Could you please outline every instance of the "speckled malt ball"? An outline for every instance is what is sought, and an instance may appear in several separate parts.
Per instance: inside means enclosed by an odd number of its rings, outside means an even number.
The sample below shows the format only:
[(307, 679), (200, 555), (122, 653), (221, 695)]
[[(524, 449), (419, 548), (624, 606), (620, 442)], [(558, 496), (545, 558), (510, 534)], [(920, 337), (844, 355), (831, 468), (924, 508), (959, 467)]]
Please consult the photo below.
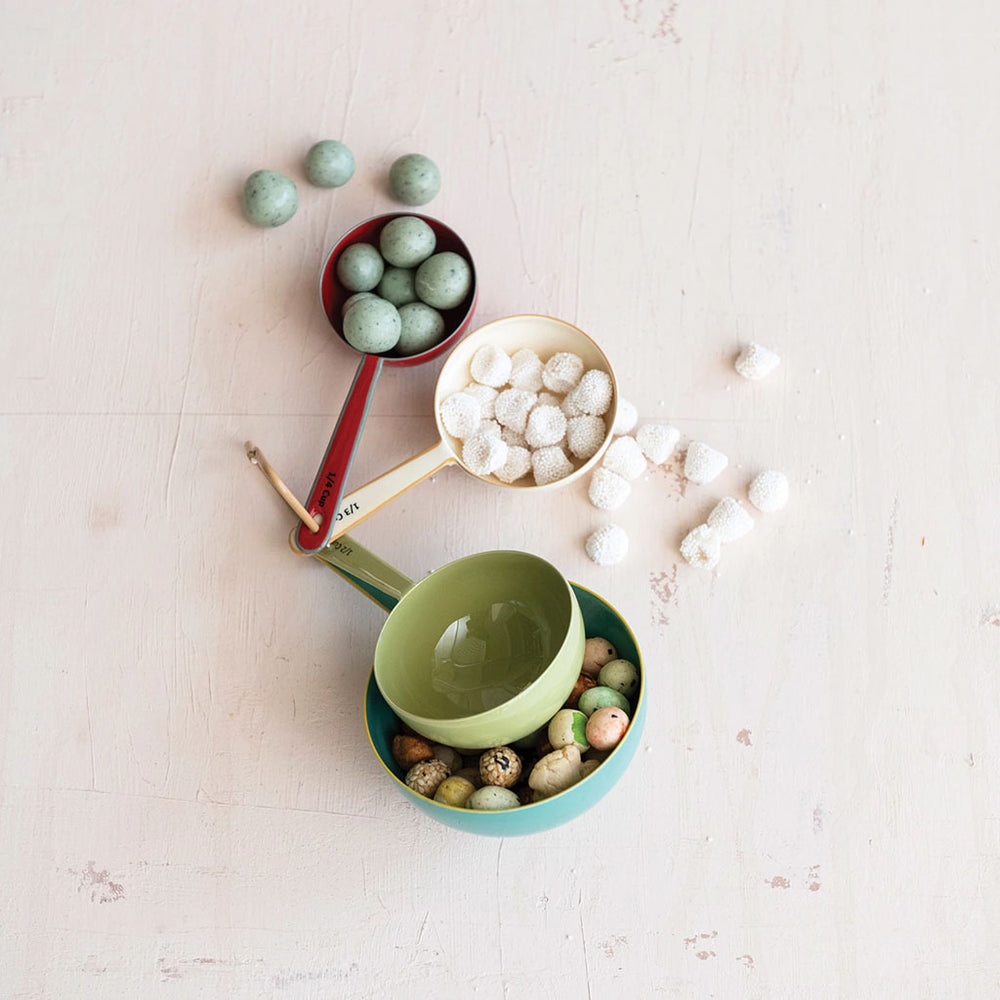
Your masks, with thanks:
[(336, 266), (336, 275), (342, 286), (352, 292), (370, 291), (376, 288), (384, 273), (384, 261), (376, 248), (369, 243), (359, 242), (349, 246), (339, 255)]
[(409, 302), (399, 308), (401, 327), (399, 340), (396, 346), (398, 353), (405, 356), (411, 356), (429, 350), (443, 339), (445, 331), (445, 324), (443, 318), (436, 310), (422, 302)]
[(242, 196), (244, 214), (248, 221), (259, 227), (277, 227), (290, 220), (297, 210), (298, 205), (297, 190), (294, 183), (286, 176), (278, 172), (270, 170), (257, 170), (245, 180)]
[(332, 188), (344, 185), (351, 179), (355, 171), (355, 159), (350, 149), (341, 142), (334, 140), (323, 140), (313, 145), (308, 152), (305, 161), (305, 174), (310, 183), (318, 187)]
[(586, 727), (586, 737), (590, 745), (598, 750), (609, 750), (616, 746), (624, 736), (629, 724), (629, 717), (622, 709), (615, 707), (604, 707), (598, 709), (589, 717)]
[(417, 153), (411, 153), (399, 157), (392, 163), (389, 174), (389, 185), (392, 196), (404, 204), (414, 206), (426, 204), (438, 194), (441, 184), (441, 176), (437, 165), (427, 156)]
[(447, 310), (459, 306), (469, 293), (472, 286), (472, 270), (467, 260), (458, 254), (450, 251), (444, 251), (433, 255), (418, 266), (415, 278), (415, 288), (420, 299), (436, 309)]
[(612, 660), (616, 659), (618, 655), (616, 648), (611, 642), (603, 637), (596, 636), (587, 639), (585, 645), (582, 666), (582, 672), (587, 675), (596, 678), (604, 665)]
[(343, 317), (343, 331), (345, 340), (358, 351), (371, 354), (380, 354), (390, 350), (398, 343), (401, 331), (401, 322), (398, 310), (390, 302), (378, 297), (360, 300), (352, 306)]
[(389, 221), (382, 229), (379, 238), (379, 248), (383, 257), (389, 265), (400, 267), (415, 268), (432, 255), (436, 246), (436, 236), (430, 225), (422, 219), (412, 216), (401, 216)]

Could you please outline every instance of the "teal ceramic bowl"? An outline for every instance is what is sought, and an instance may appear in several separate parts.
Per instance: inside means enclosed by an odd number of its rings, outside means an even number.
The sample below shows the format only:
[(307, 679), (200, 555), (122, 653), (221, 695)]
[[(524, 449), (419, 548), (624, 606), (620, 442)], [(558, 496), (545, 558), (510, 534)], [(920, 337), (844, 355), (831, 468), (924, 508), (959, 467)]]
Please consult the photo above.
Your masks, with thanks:
[(395, 763), (391, 751), (393, 737), (403, 731), (402, 724), (382, 696), (372, 673), (367, 684), (364, 717), (369, 741), (391, 784), (417, 808), (436, 821), (465, 832), (488, 836), (504, 837), (537, 833), (571, 821), (586, 811), (608, 793), (630, 764), (640, 743), (646, 712), (646, 689), (644, 669), (635, 636), (620, 614), (609, 604), (592, 592), (573, 583), (573, 588), (582, 612), (587, 637), (602, 636), (614, 644), (620, 656), (633, 662), (640, 670), (640, 685), (629, 727), (624, 738), (594, 772), (567, 790), (538, 802), (503, 811), (478, 811), (450, 806), (417, 794), (403, 782), (403, 773)]

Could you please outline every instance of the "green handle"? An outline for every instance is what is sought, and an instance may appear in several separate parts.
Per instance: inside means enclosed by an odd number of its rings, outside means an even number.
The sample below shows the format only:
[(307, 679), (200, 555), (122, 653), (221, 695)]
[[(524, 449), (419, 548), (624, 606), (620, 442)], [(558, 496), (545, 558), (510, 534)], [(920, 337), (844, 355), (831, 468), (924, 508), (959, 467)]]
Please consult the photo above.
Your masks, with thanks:
[(342, 535), (314, 554), (315, 558), (323, 562), (389, 612), (398, 601), (413, 585), (412, 581), (369, 550), (359, 544), (347, 535)]

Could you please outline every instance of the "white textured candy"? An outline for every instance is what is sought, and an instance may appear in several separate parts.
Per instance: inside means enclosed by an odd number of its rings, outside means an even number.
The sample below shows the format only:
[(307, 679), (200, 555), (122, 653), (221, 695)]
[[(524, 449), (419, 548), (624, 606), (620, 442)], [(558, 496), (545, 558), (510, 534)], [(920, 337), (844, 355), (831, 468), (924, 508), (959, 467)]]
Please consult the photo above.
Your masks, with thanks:
[(524, 433), (528, 416), (536, 401), (536, 395), (525, 390), (510, 388), (500, 392), (494, 404), (495, 417), (502, 425), (520, 433)]
[(636, 407), (629, 401), (619, 396), (616, 418), (611, 432), (616, 436), (629, 433), (635, 426), (638, 420), (638, 413)]
[(529, 447), (537, 448), (560, 443), (566, 435), (567, 423), (566, 417), (557, 406), (547, 405), (536, 405), (529, 414), (525, 429), (525, 438)]
[(499, 436), (487, 433), (476, 433), (464, 442), (462, 452), (462, 463), (474, 474), (480, 476), (491, 474), (504, 465), (508, 456), (508, 447)]
[(512, 364), (511, 359), (503, 349), (493, 344), (485, 344), (478, 349), (473, 356), (470, 366), (470, 371), (473, 379), (480, 383), (494, 388), (498, 388), (506, 384), (510, 378)]
[(527, 443), (523, 433), (506, 426), (501, 426), (501, 438), (511, 447), (517, 446), (523, 448), (527, 448)]
[(575, 408), (582, 413), (597, 415), (603, 415), (610, 406), (612, 395), (612, 382), (608, 373), (599, 369), (591, 369), (584, 373), (576, 386), (567, 393), (565, 404)]
[[(668, 459), (675, 449), (680, 437), (680, 432), (673, 425), (649, 423), (641, 426), (635, 432), (635, 438), (645, 456), (656, 465), (660, 465)], [(619, 400), (619, 412), (622, 404)]]
[(485, 434), (494, 436), (498, 438), (502, 438), (502, 433), (503, 429), (499, 423), (494, 418), (482, 420), (475, 434)]
[(628, 537), (623, 528), (610, 522), (598, 529), (589, 536), (585, 543), (585, 550), (589, 558), (600, 566), (613, 565), (622, 561), (628, 552)]
[(786, 505), (789, 494), (789, 485), (788, 480), (784, 473), (776, 470), (766, 470), (754, 478), (748, 489), (748, 495), (751, 502), (759, 510), (766, 513), (778, 511)]
[(542, 486), (561, 479), (572, 473), (575, 467), (558, 445), (541, 447), (531, 452), (532, 467), (536, 484)]
[(476, 431), (481, 421), (481, 403), (473, 397), (463, 392), (457, 392), (450, 395), (443, 400), (439, 409), (441, 421), (448, 434), (460, 439), (465, 439)]
[(707, 484), (716, 478), (728, 465), (728, 460), (727, 456), (704, 443), (695, 441), (689, 445), (685, 460), (684, 473), (685, 477), (692, 482), (699, 485)]
[(542, 375), (543, 364), (537, 353), (530, 349), (525, 348), (517, 351), (511, 356), (511, 369), (508, 381), (512, 387), (534, 392), (538, 392), (543, 388)]
[(497, 388), (474, 382), (465, 387), (463, 392), (479, 401), (481, 409), (481, 416), (484, 420), (491, 419), (495, 416), (494, 408), (498, 392)]
[(721, 500), (710, 513), (706, 522), (709, 527), (715, 530), (723, 543), (729, 543), (742, 537), (754, 528), (754, 522), (750, 515), (742, 505), (735, 499), (731, 497), (726, 497)]
[(542, 373), (542, 380), (545, 387), (554, 393), (565, 393), (576, 386), (584, 372), (585, 364), (579, 356), (569, 352), (559, 352), (551, 357), (544, 366)]
[(568, 450), (577, 458), (585, 461), (593, 456), (600, 448), (606, 435), (606, 425), (601, 417), (593, 415), (582, 415), (568, 418), (566, 432)]
[(604, 467), (598, 467), (593, 473), (588, 490), (588, 496), (593, 506), (603, 510), (615, 510), (623, 504), (630, 494), (631, 486), (628, 481), (616, 473)]
[(570, 391), (562, 400), (560, 405), (565, 415), (569, 418), (584, 415), (584, 411), (578, 404), (575, 399), (573, 391)]
[(699, 568), (712, 569), (718, 564), (721, 552), (721, 538), (715, 530), (706, 524), (702, 524), (691, 530), (680, 543), (680, 552), (683, 558), (691, 565)]
[(734, 366), (737, 372), (745, 378), (752, 380), (762, 379), (772, 372), (780, 363), (779, 355), (767, 348), (757, 343), (750, 343), (741, 352), (737, 358)]
[(563, 401), (563, 397), (557, 394), (542, 390), (538, 392), (536, 405), (548, 405), (561, 407)]
[(504, 464), (494, 472), (495, 477), (505, 483), (511, 483), (527, 475), (532, 470), (532, 460), (530, 451), (522, 446), (508, 446), (507, 458)]
[(630, 436), (621, 436), (612, 441), (605, 453), (602, 465), (606, 468), (628, 480), (634, 480), (644, 473), (647, 467), (647, 460), (636, 440)]

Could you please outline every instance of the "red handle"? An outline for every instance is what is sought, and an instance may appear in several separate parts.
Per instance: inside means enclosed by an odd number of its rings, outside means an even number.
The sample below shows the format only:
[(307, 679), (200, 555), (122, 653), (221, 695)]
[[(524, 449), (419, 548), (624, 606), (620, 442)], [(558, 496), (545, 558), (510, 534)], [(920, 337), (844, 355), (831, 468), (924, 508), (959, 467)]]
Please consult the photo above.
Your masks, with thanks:
[(328, 542), (338, 516), (337, 512), (362, 428), (374, 393), (374, 389), (384, 360), (376, 355), (369, 354), (364, 356), (355, 376), (307, 501), (306, 508), (313, 517), (320, 521), (320, 530), (314, 534), (303, 522), (295, 535), (297, 546), (303, 553), (313, 553), (324, 547)]

